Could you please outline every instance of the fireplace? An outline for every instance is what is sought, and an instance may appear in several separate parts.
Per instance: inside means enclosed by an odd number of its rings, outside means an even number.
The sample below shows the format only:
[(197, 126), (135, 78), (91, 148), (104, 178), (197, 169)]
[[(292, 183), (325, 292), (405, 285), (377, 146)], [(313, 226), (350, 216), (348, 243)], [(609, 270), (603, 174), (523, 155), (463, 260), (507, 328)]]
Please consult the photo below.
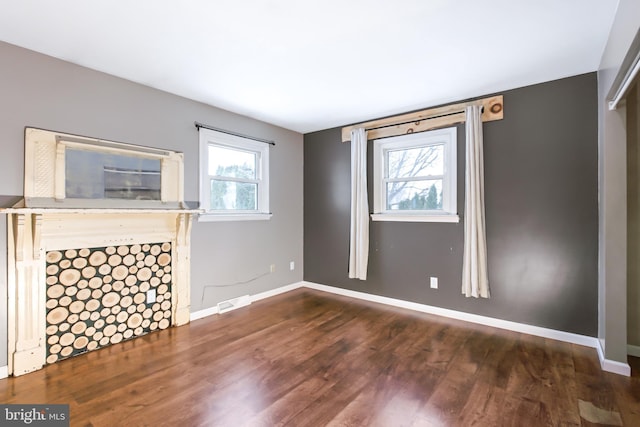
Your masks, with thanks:
[(142, 335), (155, 330), (168, 328), (172, 319), (171, 278), (171, 242), (165, 242), (62, 250), (53, 250), (46, 252), (46, 336), (47, 340), (46, 362), (50, 363)]
[[(122, 199), (107, 185), (105, 199), (65, 199), (68, 187), (61, 172), (60, 162), (72, 158), (59, 155), (71, 139), (75, 150), (83, 150), (77, 137), (37, 130), (30, 133), (27, 128), (25, 152), (39, 159), (37, 163), (29, 156), (25, 162), (25, 197), (21, 203), (4, 211), (8, 216), (8, 373), (17, 376), (39, 369), (44, 365), (144, 335), (151, 332), (188, 323), (190, 310), (190, 239), (191, 215), (197, 211), (186, 209), (181, 200), (182, 189), (166, 179), (174, 179), (181, 184), (181, 156), (171, 152), (136, 148), (127, 154), (125, 144), (103, 142), (89, 148), (105, 156), (113, 149), (120, 155), (160, 157), (160, 167), (147, 185), (153, 190), (140, 189), (140, 175), (148, 174), (145, 168), (132, 179), (129, 172), (116, 180), (105, 173), (107, 183), (117, 183)], [(133, 187), (143, 196), (138, 207), (136, 196), (131, 196)], [(49, 186), (51, 177), (60, 185)], [(47, 156), (54, 166), (47, 168)]]

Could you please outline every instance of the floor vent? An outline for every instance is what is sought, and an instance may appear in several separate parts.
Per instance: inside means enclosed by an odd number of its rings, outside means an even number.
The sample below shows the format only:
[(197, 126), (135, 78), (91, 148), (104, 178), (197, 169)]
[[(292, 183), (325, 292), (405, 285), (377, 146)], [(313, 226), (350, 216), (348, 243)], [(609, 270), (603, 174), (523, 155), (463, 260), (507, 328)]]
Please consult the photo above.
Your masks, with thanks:
[(245, 295), (243, 296), (221, 302), (217, 304), (218, 308), (218, 312), (221, 314), (232, 310), (246, 306), (251, 304), (251, 300), (249, 295)]

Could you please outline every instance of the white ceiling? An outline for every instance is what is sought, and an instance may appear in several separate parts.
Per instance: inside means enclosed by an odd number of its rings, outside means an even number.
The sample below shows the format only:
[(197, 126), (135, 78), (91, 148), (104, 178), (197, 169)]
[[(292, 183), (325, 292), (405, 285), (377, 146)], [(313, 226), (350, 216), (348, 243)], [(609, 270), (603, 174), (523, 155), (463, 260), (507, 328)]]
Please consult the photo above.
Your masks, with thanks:
[(0, 0), (0, 40), (143, 84), (304, 133), (454, 101), (597, 70), (617, 6), (618, 0), (385, 0), (55, 0)]

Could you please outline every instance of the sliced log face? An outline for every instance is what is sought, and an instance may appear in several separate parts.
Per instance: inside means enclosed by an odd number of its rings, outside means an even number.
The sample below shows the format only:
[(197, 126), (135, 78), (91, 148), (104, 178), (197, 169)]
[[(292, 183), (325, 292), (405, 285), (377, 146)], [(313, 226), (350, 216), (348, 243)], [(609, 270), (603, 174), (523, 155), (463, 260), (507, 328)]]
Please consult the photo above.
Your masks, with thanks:
[(75, 269), (69, 269), (62, 271), (59, 275), (58, 279), (63, 285), (68, 286), (75, 285), (81, 277), (81, 272)]
[(99, 289), (102, 285), (103, 282), (101, 277), (95, 277), (88, 281), (90, 289)]
[[(138, 281), (136, 276), (134, 275), (130, 275), (125, 278), (125, 284), (132, 288), (137, 285), (136, 284)], [(135, 291), (132, 289), (131, 290), (132, 293), (137, 292), (137, 286)]]
[(74, 348), (78, 350), (84, 349), (87, 345), (89, 341), (87, 337), (83, 336), (80, 336), (74, 341), (73, 346)]
[(111, 255), (108, 259), (108, 264), (112, 266), (113, 267), (118, 266), (122, 264), (122, 258), (120, 255), (114, 254), (115, 255)]
[[(172, 246), (170, 242), (162, 243), (123, 245), (110, 247), (55, 250), (46, 252), (46, 326), (47, 346), (46, 363), (53, 363), (79, 354), (138, 337), (155, 330), (168, 328), (171, 324), (171, 303), (170, 299)], [(156, 301), (147, 304), (147, 293), (155, 289)]]
[(84, 322), (77, 322), (79, 323), (75, 323), (71, 328), (71, 332), (76, 335), (80, 335), (80, 334), (84, 333), (87, 328), (86, 323)]
[(60, 337), (60, 344), (64, 347), (69, 345), (73, 343), (75, 339), (75, 335), (73, 333), (69, 332), (64, 334)]
[(143, 318), (139, 313), (134, 313), (134, 314), (130, 316), (127, 323), (129, 327), (129, 328), (134, 329), (141, 325)]
[(85, 279), (89, 279), (93, 278), (96, 274), (96, 268), (92, 266), (88, 266), (82, 269), (82, 275)]
[(107, 257), (105, 253), (101, 251), (93, 251), (89, 257), (89, 263), (93, 266), (100, 266), (106, 263)]
[(115, 267), (112, 271), (112, 277), (116, 280), (122, 280), (126, 278), (128, 274), (128, 269), (125, 265), (120, 265)]
[(57, 284), (56, 285), (50, 286), (48, 287), (47, 292), (47, 296), (52, 299), (56, 299), (60, 297), (64, 294), (64, 286)]
[(140, 282), (144, 282), (150, 279), (152, 275), (152, 272), (150, 268), (146, 267), (141, 269), (140, 269), (137, 274), (137, 278)]
[(66, 319), (69, 314), (68, 310), (64, 307), (58, 307), (49, 311), (47, 317), (47, 323), (51, 325), (55, 325), (61, 323)]
[(99, 273), (102, 275), (109, 275), (112, 269), (110, 265), (108, 264), (102, 264), (99, 268)]
[(62, 253), (58, 251), (48, 251), (46, 255), (46, 260), (48, 264), (54, 264), (60, 261), (62, 257)]
[(69, 307), (69, 311), (72, 313), (76, 314), (80, 313), (85, 309), (85, 305), (83, 301), (76, 300), (71, 303)]
[(171, 263), (171, 258), (170, 254), (164, 253), (162, 254), (160, 254), (157, 259), (158, 261), (158, 263), (157, 264), (164, 267), (165, 266), (169, 265), (170, 261)]
[(82, 269), (87, 265), (88, 261), (86, 258), (78, 257), (79, 258), (75, 258), (72, 262), (72, 266), (77, 269)]
[(90, 290), (85, 288), (78, 291), (77, 295), (76, 293), (76, 298), (81, 301), (83, 301), (89, 299), (91, 295), (91, 291)]

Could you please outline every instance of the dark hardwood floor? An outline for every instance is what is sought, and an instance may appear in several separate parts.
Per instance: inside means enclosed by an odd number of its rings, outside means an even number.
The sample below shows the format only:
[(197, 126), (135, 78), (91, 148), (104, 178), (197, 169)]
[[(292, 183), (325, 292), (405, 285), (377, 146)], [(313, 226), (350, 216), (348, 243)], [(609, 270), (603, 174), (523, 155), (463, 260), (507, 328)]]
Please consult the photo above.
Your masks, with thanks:
[(69, 403), (72, 426), (326, 426), (519, 426), (612, 425), (640, 426), (640, 362), (630, 357), (634, 375), (630, 378), (602, 372), (594, 349), (350, 299), (301, 288), (226, 314), (195, 321), (186, 326), (165, 330), (66, 360), (25, 376), (0, 380), (0, 396), (3, 403)]

